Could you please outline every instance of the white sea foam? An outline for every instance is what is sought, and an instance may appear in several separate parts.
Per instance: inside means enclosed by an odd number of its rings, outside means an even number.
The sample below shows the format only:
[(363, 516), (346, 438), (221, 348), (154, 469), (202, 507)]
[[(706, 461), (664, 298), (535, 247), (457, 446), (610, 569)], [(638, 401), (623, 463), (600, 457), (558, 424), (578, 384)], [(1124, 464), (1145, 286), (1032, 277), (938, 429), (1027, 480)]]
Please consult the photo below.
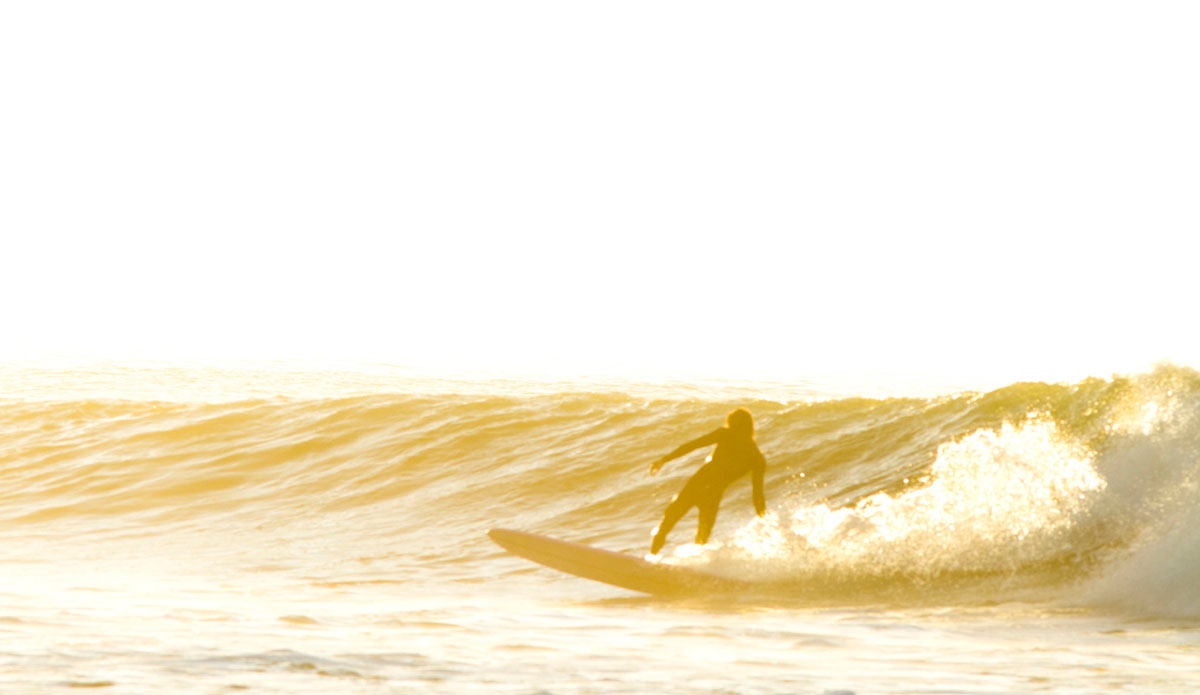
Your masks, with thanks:
[(898, 577), (921, 581), (948, 574), (1005, 572), (1052, 559), (1070, 551), (1073, 530), (1107, 486), (1096, 470), (1093, 452), (1060, 433), (1053, 420), (1036, 414), (1020, 424), (1005, 424), (997, 429), (983, 429), (941, 446), (927, 475), (900, 492), (872, 494), (851, 507), (833, 508), (825, 504), (803, 505), (754, 521), (740, 530), (726, 549), (718, 552), (728, 562), (745, 562), (770, 579), (794, 578), (844, 580)]

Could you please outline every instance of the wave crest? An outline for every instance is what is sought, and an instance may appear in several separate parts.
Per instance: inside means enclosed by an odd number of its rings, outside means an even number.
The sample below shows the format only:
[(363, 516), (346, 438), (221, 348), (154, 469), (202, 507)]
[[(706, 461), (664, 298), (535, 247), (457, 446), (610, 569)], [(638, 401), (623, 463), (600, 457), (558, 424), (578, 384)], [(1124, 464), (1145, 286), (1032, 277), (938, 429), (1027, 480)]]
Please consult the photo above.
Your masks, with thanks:
[[(1146, 374), (1065, 384), (1015, 384), (993, 392), (940, 397), (782, 402), (684, 394), (633, 397), (617, 390), (517, 393), (509, 382), (502, 395), (382, 393), (341, 398), (267, 399), (212, 403), (132, 401), (9, 401), (0, 405), (0, 513), (11, 533), (52, 532), (62, 523), (81, 537), (104, 532), (168, 534), (179, 528), (240, 528), (328, 517), (366, 543), (405, 538), (447, 559), (487, 555), (483, 529), (501, 524), (641, 553), (666, 503), (703, 458), (701, 451), (672, 464), (657, 479), (644, 476), (649, 461), (716, 426), (733, 406), (748, 406), (757, 419), (759, 444), (768, 459), (768, 518), (754, 518), (748, 483), (730, 487), (713, 537), (725, 545), (689, 551), (677, 561), (709, 563), (721, 571), (793, 580), (841, 595), (867, 587), (943, 587), (965, 582), (1059, 588), (1087, 583), (1091, 600), (1172, 614), (1200, 612), (1194, 565), (1176, 561), (1200, 553), (1195, 500), (1200, 488), (1200, 373), (1166, 365)], [(1125, 600), (1149, 585), (1163, 602)]]

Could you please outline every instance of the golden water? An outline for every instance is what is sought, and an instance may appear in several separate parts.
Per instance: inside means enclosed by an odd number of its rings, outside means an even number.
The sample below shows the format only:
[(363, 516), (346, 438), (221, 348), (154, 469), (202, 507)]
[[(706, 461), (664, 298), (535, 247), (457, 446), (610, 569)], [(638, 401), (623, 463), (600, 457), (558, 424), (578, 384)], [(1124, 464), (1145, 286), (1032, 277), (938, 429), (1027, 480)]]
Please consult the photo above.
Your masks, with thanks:
[[(1170, 366), (1132, 377), (904, 397), (852, 397), (827, 384), (545, 382), (434, 378), (388, 370), (332, 370), (275, 365), (249, 368), (0, 367), (0, 692), (391, 693), (826, 693), (1193, 692), (1200, 669), (1200, 520), (1195, 502), (1200, 472), (1200, 374)], [(709, 431), (735, 405), (753, 410), (767, 463), (768, 517), (754, 519), (747, 482), (731, 486), (709, 547), (687, 545), (694, 516), (686, 517), (667, 544), (671, 560), (731, 575), (769, 580), (780, 589), (772, 595), (663, 601), (561, 575), (507, 555), (484, 537), (489, 526), (514, 527), (641, 555), (665, 504), (703, 457), (698, 452), (647, 478), (645, 465), (681, 442)]]

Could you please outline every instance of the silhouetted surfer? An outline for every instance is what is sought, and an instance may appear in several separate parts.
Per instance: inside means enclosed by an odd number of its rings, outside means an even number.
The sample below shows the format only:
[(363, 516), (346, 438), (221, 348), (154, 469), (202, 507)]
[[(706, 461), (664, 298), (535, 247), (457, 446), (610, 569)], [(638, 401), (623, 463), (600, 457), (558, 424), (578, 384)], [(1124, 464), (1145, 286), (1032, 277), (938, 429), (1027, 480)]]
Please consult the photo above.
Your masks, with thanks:
[(707, 461), (689, 480), (667, 508), (663, 520), (656, 530), (650, 551), (656, 555), (664, 544), (668, 534), (675, 524), (694, 506), (698, 508), (699, 518), (695, 541), (698, 545), (706, 543), (714, 524), (723, 493), (728, 485), (747, 474), (751, 474), (754, 504), (759, 517), (765, 513), (764, 477), (766, 462), (754, 439), (754, 424), (751, 414), (747, 410), (739, 408), (727, 414), (725, 426), (695, 440), (685, 443), (651, 465), (649, 473), (654, 474), (667, 462), (702, 447), (716, 445), (715, 449)]

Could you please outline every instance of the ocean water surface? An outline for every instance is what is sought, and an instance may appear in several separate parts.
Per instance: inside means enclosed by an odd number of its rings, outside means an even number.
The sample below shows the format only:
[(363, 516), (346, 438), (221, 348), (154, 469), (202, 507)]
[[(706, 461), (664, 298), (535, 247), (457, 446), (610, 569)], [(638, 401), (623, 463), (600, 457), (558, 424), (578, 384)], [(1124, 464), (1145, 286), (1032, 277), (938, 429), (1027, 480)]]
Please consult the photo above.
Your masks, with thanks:
[[(1200, 672), (1200, 372), (1166, 365), (1142, 374), (1064, 383), (1017, 383), (983, 392), (948, 389), (889, 393), (825, 383), (729, 383), (438, 379), (388, 370), (7, 365), (0, 375), (0, 693), (227, 693), (1196, 693)], [(663, 560), (769, 584), (773, 590), (752, 595), (654, 598), (557, 573), (507, 554), (487, 540), (486, 529), (506, 526), (642, 556), (663, 508), (704, 456), (698, 451), (649, 478), (645, 469), (654, 458), (718, 425), (728, 409), (751, 409), (767, 464), (768, 516), (754, 517), (748, 481), (730, 487), (709, 546), (690, 545), (694, 512), (676, 527)]]

